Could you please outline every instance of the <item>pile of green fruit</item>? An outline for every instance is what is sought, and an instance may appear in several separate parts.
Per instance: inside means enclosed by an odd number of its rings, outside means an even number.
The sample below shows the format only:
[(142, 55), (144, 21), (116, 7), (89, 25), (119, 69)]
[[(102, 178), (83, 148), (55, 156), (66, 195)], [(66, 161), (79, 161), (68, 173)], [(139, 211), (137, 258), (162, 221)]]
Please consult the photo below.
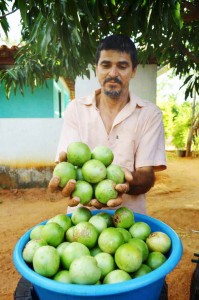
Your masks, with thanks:
[(63, 188), (71, 178), (77, 180), (76, 186), (74, 192), (72, 193), (72, 197), (79, 197), (81, 205), (87, 204), (92, 199), (94, 198), (105, 205), (110, 199), (117, 199), (118, 193), (115, 189), (116, 184), (123, 183), (125, 177), (124, 172), (120, 166), (112, 163), (114, 158), (114, 155), (110, 148), (103, 146), (97, 146), (91, 151), (89, 147), (85, 143), (79, 142), (72, 142), (67, 148), (67, 162), (61, 162), (57, 164), (53, 172), (53, 176), (58, 176), (60, 179), (59, 187)]
[(47, 221), (44, 225), (42, 224), (35, 226), (30, 233), (30, 239), (23, 250), (22, 255), (26, 263), (37, 273), (41, 275), (63, 283), (84, 284), (88, 285), (101, 284), (112, 284), (128, 280), (142, 276), (156, 269), (166, 261), (168, 252), (171, 246), (171, 240), (169, 236), (161, 231), (151, 232), (150, 226), (145, 222), (139, 221), (135, 222), (134, 213), (126, 207), (120, 207), (110, 215), (107, 211), (97, 211), (94, 215), (87, 207), (78, 207), (71, 215), (59, 214)]

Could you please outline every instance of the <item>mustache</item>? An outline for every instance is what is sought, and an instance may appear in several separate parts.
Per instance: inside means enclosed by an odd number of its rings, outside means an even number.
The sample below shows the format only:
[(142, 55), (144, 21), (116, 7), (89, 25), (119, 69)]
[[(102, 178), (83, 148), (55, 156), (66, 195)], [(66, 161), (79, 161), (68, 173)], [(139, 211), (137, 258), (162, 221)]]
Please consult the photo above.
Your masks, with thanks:
[(109, 77), (105, 79), (104, 82), (105, 83), (112, 81), (113, 82), (118, 83), (122, 83), (122, 81), (117, 77)]

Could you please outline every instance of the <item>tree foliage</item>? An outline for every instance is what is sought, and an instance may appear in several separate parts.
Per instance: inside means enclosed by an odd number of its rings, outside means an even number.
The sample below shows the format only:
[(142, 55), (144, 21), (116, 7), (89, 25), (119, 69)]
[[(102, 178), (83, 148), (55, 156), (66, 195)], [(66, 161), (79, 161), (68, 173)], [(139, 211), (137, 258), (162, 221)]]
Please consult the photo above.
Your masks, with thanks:
[[(75, 80), (76, 76), (89, 76), (89, 65), (94, 66), (96, 48), (100, 39), (112, 33), (123, 34), (132, 37), (138, 48), (139, 60), (142, 65), (151, 60), (161, 66), (169, 63), (178, 75), (186, 77), (184, 84), (186, 85), (186, 97), (192, 94), (194, 88), (199, 94), (199, 41), (198, 37), (199, 27), (199, 2), (195, 0), (125, 0), (19, 0), (14, 0), (12, 10), (20, 10), (21, 16), (23, 41), (26, 43), (20, 49), (16, 58), (16, 64), (12, 69), (1, 72), (0, 81), (5, 84), (7, 95), (13, 87), (16, 93), (18, 86), (22, 93), (24, 85), (29, 85), (33, 90), (35, 85), (44, 85), (46, 77), (56, 78), (63, 76)], [(6, 14), (9, 13), (7, 4), (12, 0), (1, 1), (0, 8), (0, 25), (7, 34), (9, 27), (6, 20)]]

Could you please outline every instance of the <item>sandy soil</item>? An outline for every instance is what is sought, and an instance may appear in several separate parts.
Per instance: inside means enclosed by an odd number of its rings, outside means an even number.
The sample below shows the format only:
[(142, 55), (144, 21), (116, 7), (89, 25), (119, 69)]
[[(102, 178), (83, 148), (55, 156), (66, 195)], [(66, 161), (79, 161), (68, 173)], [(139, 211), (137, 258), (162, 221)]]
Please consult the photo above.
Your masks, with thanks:
[[(157, 179), (155, 187), (148, 193), (147, 200), (148, 214), (167, 223), (178, 233), (182, 240), (184, 251), (182, 259), (176, 268), (168, 275), (167, 280), (169, 287), (169, 300), (189, 300), (189, 293), (191, 277), (195, 266), (191, 261), (194, 252), (199, 253), (199, 233), (193, 231), (199, 229), (199, 158), (179, 158), (169, 155), (168, 162), (168, 169), (163, 172), (157, 173)], [(13, 265), (12, 258), (12, 253), (17, 240), (31, 227), (57, 214), (66, 212), (66, 204), (64, 199), (58, 199), (58, 196), (48, 193), (46, 189), (37, 189), (11, 190), (6, 190), (0, 189), (0, 281), (0, 300), (11, 300), (20, 276)]]

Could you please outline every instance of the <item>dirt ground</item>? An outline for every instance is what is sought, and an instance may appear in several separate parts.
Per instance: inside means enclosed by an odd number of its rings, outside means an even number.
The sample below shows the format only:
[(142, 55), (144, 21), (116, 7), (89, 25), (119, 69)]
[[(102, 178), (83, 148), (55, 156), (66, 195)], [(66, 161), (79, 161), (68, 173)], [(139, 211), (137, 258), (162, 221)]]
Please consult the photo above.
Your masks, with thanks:
[[(178, 233), (182, 240), (184, 250), (182, 258), (177, 267), (167, 276), (167, 280), (169, 288), (169, 300), (189, 300), (189, 294), (191, 277), (195, 266), (191, 261), (195, 252), (199, 253), (199, 232), (194, 232), (199, 230), (199, 158), (179, 158), (174, 155), (168, 154), (168, 169), (157, 174), (157, 179), (156, 184), (148, 194), (147, 199), (147, 207), (149, 215), (165, 222), (173, 228)], [(12, 254), (15, 245), (18, 239), (29, 229), (33, 226), (57, 214), (66, 212), (66, 204), (64, 199), (59, 200), (57, 196), (51, 194), (45, 189), (33, 188), (35, 189), (11, 190), (6, 190), (0, 189), (0, 286), (0, 300), (11, 300), (20, 276), (13, 265)]]

